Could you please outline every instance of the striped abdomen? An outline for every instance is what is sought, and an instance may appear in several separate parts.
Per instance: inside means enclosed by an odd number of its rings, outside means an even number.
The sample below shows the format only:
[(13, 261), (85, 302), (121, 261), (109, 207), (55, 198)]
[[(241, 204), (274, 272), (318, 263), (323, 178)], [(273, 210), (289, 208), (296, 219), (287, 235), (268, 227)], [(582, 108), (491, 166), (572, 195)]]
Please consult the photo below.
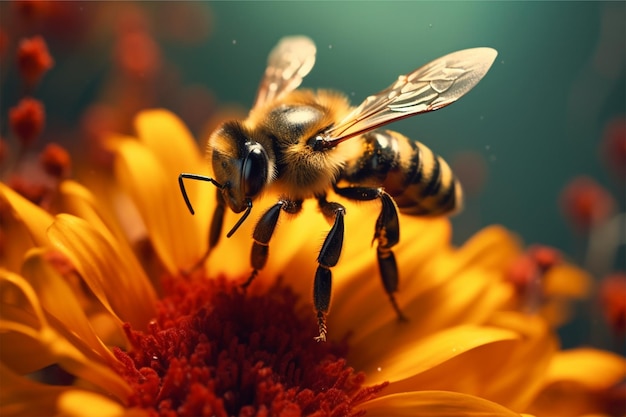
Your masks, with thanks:
[(394, 199), (401, 212), (412, 215), (434, 215), (451, 214), (462, 207), (462, 188), (447, 163), (423, 144), (411, 140), (396, 132), (390, 131), (374, 131), (363, 135), (360, 139), (363, 150), (360, 156), (348, 162), (341, 178), (355, 185), (377, 187), (382, 186)]

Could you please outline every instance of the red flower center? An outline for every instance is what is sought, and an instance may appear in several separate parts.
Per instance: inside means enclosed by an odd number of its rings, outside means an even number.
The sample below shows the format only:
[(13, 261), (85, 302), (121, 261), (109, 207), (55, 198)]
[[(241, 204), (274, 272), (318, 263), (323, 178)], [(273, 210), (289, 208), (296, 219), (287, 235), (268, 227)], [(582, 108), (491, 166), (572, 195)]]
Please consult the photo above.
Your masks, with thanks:
[(179, 278), (165, 282), (166, 297), (159, 302), (158, 316), (151, 324), (148, 332), (125, 329), (134, 348), (129, 352), (116, 351), (116, 355), (124, 365), (121, 373), (135, 390), (128, 405), (149, 410), (156, 416), (345, 416), (362, 415), (354, 406), (375, 396), (384, 386), (362, 387), (364, 375), (347, 366), (344, 357), (348, 348), (345, 343), (316, 343), (313, 338), (317, 331), (315, 320), (310, 319), (309, 308), (298, 308), (297, 296), (287, 288), (277, 285), (262, 295), (247, 295), (234, 283), (223, 279), (190, 281)]

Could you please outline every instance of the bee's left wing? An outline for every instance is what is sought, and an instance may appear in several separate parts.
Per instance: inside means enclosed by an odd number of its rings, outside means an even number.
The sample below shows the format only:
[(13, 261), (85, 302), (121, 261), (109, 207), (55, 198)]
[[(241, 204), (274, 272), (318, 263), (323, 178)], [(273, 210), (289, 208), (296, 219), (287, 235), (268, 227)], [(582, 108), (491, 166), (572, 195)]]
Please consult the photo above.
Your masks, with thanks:
[(324, 147), (332, 147), (343, 141), (397, 120), (412, 116), (417, 114), (436, 110), (451, 104), (472, 89), (485, 75), (495, 60), (498, 51), (491, 48), (482, 47), (457, 51), (437, 59), (406, 75), (400, 76), (396, 82), (386, 89), (369, 97), (346, 117), (336, 125), (320, 135)]
[(264, 104), (275, 100), (279, 98), (283, 95), (296, 89), (301, 83), (303, 79), (310, 71), (314, 67), (316, 52), (316, 47), (312, 40), (304, 36), (291, 36), (282, 38), (277, 45), (273, 48), (268, 57), (267, 67), (261, 81), (253, 108), (256, 109)]

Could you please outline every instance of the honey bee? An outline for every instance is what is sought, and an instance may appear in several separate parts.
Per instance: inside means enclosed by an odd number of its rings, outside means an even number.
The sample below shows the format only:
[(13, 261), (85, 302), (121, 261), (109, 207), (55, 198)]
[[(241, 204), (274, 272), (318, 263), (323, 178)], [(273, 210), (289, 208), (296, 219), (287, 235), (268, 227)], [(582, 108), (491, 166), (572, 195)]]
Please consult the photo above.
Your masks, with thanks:
[(242, 215), (226, 236), (231, 237), (249, 215), (255, 199), (265, 190), (273, 189), (282, 197), (260, 217), (254, 229), (251, 253), (251, 276), (242, 286), (247, 287), (267, 262), (271, 238), (281, 212), (298, 214), (305, 199), (316, 199), (321, 212), (332, 225), (319, 251), (313, 289), (313, 299), (319, 330), (318, 341), (325, 341), (327, 336), (326, 316), (329, 310), (331, 295), (332, 269), (338, 262), (343, 246), (345, 208), (341, 203), (327, 200), (329, 190), (346, 199), (361, 201), (379, 200), (381, 209), (375, 224), (374, 237), (380, 274), (384, 288), (399, 319), (405, 319), (395, 299), (399, 278), (393, 247), (399, 242), (400, 232), (398, 212), (418, 216), (450, 215), (462, 206), (462, 187), (445, 161), (423, 145), (396, 132), (377, 129), (387, 124), (411, 116), (440, 109), (452, 103), (472, 89), (489, 70), (497, 54), (494, 49), (483, 47), (457, 51), (437, 59), (399, 78), (388, 88), (368, 97), (358, 107), (352, 107), (344, 94), (332, 91), (296, 90), (314, 65), (316, 52), (315, 44), (306, 36), (283, 37), (272, 51), (253, 106), (246, 120), (226, 121), (209, 137), (208, 146), (214, 177), (183, 173), (178, 177), (181, 191), (190, 212), (194, 212), (184, 187), (184, 179), (208, 181), (217, 188), (217, 204), (209, 230), (209, 248), (201, 263), (220, 239), (226, 207)]

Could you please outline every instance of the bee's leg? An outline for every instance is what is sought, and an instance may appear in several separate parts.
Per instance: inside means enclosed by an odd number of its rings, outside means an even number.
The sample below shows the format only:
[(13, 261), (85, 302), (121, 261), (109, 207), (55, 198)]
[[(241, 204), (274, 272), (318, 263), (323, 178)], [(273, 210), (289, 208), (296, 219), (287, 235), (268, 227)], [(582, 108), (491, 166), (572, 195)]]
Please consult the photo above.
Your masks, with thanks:
[(203, 255), (192, 267), (188, 272), (192, 272), (201, 267), (208, 258), (212, 250), (218, 243), (222, 233), (223, 223), (225, 211), (225, 202), (221, 192), (218, 188), (216, 191), (216, 198), (217, 204), (213, 215), (209, 232), (207, 249)]
[(328, 202), (324, 196), (318, 198), (318, 203), (321, 210), (325, 217), (335, 220), (324, 242), (317, 258), (318, 266), (315, 276), (313, 297), (317, 315), (319, 330), (319, 335), (315, 339), (318, 341), (325, 341), (327, 332), (326, 319), (330, 304), (332, 280), (332, 274), (331, 270), (337, 263), (342, 250), (344, 231), (344, 221), (345, 209), (341, 204), (333, 202)]
[(250, 285), (258, 273), (265, 265), (267, 261), (269, 252), (269, 242), (275, 229), (281, 210), (291, 214), (296, 214), (302, 209), (302, 200), (294, 201), (285, 199), (281, 199), (276, 204), (266, 211), (256, 225), (253, 234), (253, 243), (250, 260), (253, 270), (250, 276), (242, 286), (245, 289)]
[(377, 250), (377, 255), (380, 272), (384, 288), (397, 315), (399, 320), (404, 321), (406, 318), (400, 309), (394, 295), (398, 288), (398, 270), (394, 253), (392, 249), (399, 241), (399, 223), (397, 210), (392, 197), (381, 188), (374, 188), (353, 186), (355, 187), (335, 187), (335, 192), (340, 195), (351, 200), (366, 201), (377, 199), (381, 200), (382, 206), (381, 211), (376, 221), (374, 239), (378, 241)]

